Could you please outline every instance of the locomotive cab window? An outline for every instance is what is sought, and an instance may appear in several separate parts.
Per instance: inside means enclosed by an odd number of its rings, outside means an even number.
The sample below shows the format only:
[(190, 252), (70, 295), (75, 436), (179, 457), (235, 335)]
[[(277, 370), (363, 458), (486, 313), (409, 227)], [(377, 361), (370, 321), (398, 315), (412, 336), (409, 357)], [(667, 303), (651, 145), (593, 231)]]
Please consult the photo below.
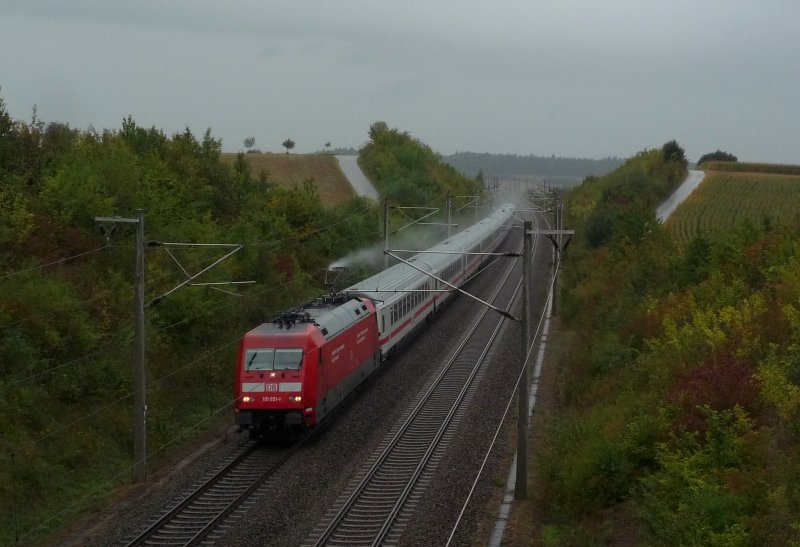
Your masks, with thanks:
[(299, 370), (301, 367), (303, 352), (301, 348), (255, 348), (246, 350), (244, 361), (244, 371), (292, 370)]
[(301, 368), (303, 353), (302, 349), (298, 348), (288, 348), (284, 349), (275, 349), (275, 359), (274, 370), (297, 370)]

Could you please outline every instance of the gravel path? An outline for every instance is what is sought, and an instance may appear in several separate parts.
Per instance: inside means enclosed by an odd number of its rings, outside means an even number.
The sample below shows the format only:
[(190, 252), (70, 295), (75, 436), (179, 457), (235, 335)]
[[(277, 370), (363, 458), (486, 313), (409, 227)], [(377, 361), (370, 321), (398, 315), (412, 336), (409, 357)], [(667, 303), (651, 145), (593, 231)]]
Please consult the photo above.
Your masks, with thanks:
[(669, 216), (692, 192), (703, 180), (705, 172), (697, 170), (689, 170), (687, 177), (684, 181), (667, 200), (658, 207), (656, 213), (657, 217), (661, 222), (665, 222)]
[(375, 200), (379, 200), (379, 195), (377, 191), (369, 180), (364, 174), (357, 163), (358, 156), (337, 155), (335, 156), (338, 161), (343, 173), (353, 187), (357, 195)]

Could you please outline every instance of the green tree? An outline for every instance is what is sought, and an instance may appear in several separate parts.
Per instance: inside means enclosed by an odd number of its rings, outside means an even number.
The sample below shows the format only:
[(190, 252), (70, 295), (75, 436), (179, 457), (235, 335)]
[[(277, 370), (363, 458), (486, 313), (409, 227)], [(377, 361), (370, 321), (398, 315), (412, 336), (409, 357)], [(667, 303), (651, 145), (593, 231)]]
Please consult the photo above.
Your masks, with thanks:
[(255, 139), (256, 138), (251, 136), (244, 139), (244, 145), (247, 149), (249, 151), (254, 146), (256, 141)]
[(698, 165), (706, 162), (715, 161), (720, 161), (737, 162), (738, 158), (734, 155), (717, 149), (715, 152), (704, 154), (698, 161)]
[(663, 162), (673, 162), (686, 165), (686, 161), (684, 149), (680, 146), (676, 140), (671, 140), (664, 144), (662, 148)]
[(372, 142), (376, 142), (379, 137), (383, 134), (387, 133), (389, 130), (388, 123), (381, 121), (377, 121), (370, 125), (368, 133), (369, 137)]
[(295, 147), (295, 143), (291, 138), (287, 138), (282, 144), (282, 146), (286, 148), (286, 153), (289, 154), (290, 150), (294, 148)]

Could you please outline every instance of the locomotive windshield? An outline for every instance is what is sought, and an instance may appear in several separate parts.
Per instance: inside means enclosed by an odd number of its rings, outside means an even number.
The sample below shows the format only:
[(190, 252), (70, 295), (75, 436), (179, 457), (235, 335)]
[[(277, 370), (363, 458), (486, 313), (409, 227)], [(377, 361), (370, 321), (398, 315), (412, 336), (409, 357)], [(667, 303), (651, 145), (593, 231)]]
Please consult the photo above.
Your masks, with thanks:
[(246, 351), (244, 362), (244, 367), (245, 371), (284, 370), (297, 370), (301, 368), (303, 353), (302, 348), (253, 348)]

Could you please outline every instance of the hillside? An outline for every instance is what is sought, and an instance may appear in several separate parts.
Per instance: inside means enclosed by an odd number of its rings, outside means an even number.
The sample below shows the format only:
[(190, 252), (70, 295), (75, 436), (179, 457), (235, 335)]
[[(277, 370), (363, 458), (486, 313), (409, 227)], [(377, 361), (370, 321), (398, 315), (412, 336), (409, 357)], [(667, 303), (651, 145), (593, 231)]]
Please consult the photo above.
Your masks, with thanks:
[[(324, 203), (339, 204), (347, 201), (355, 197), (355, 193), (340, 169), (337, 160), (333, 155), (321, 154), (287, 154), (265, 153), (249, 153), (244, 155), (250, 167), (251, 176), (256, 180), (263, 170), (271, 181), (288, 188), (296, 186), (306, 180), (311, 178), (315, 183), (320, 197)], [(238, 155), (234, 153), (223, 153), (220, 158), (224, 163), (233, 166)]]
[[(761, 196), (736, 193), (737, 181), (754, 188), (769, 188), (762, 175), (738, 173), (734, 179), (717, 179), (715, 197), (704, 198), (702, 212), (693, 213), (695, 220), (717, 215), (725, 228), (713, 233), (701, 223), (689, 243), (680, 243), (670, 228), (655, 221), (656, 190), (665, 188), (662, 166), (672, 153), (639, 155), (617, 171), (566, 193), (567, 226), (576, 228), (576, 237), (566, 256), (563, 278), (561, 320), (571, 347), (559, 364), (559, 415), (551, 420), (533, 458), (536, 499), (531, 544), (557, 545), (800, 545), (800, 353), (800, 288), (796, 258), (800, 253), (800, 224), (797, 217), (781, 223), (732, 221), (754, 198), (768, 217), (784, 205)], [(782, 197), (798, 210), (797, 194)]]
[[(321, 293), (326, 265), (352, 250), (371, 244), (378, 238), (378, 208), (365, 200), (343, 196), (344, 182), (331, 157), (275, 157), (268, 177), (254, 176), (246, 162), (222, 158), (221, 144), (208, 130), (200, 139), (187, 130), (171, 136), (154, 127), (141, 127), (128, 117), (119, 129), (79, 131), (58, 122), (12, 120), (0, 98), (0, 429), (0, 458), (14, 464), (0, 466), (0, 544), (11, 544), (16, 530), (27, 544), (44, 544), (40, 537), (83, 511), (90, 511), (129, 479), (132, 460), (132, 378), (136, 232), (131, 223), (98, 223), (96, 217), (136, 218), (137, 209), (143, 209), (145, 240), (187, 243), (185, 247), (146, 246), (144, 275), (146, 348), (148, 471), (153, 472), (175, 451), (217, 423), (231, 423), (232, 364), (241, 334), (273, 315)], [(243, 249), (204, 273), (198, 282), (254, 281), (246, 285), (223, 285), (225, 291), (185, 285), (172, 292), (187, 276), (204, 270), (228, 251), (201, 245), (210, 243), (243, 244)], [(339, 189), (324, 195), (309, 179), (319, 180)]]
[[(146, 246), (144, 275), (148, 473), (153, 473), (216, 425), (231, 423), (232, 366), (242, 334), (270, 317), (322, 293), (326, 268), (335, 260), (378, 241), (383, 211), (375, 203), (355, 196), (332, 156), (269, 154), (225, 155), (209, 129), (201, 138), (187, 131), (169, 136), (155, 127), (141, 127), (128, 116), (119, 129), (79, 131), (59, 122), (12, 120), (0, 98), (0, 443), (0, 458), (13, 464), (0, 466), (0, 545), (13, 543), (16, 532), (27, 545), (46, 543), (42, 537), (81, 514), (93, 512), (130, 480), (132, 460), (132, 398), (136, 233), (130, 222), (98, 223), (97, 217), (135, 218), (138, 209), (143, 209), (145, 241), (185, 242), (181, 247)], [(477, 194), (481, 188), (438, 161), (436, 154), (425, 145), (387, 127), (369, 148), (378, 184), (415, 201), (420, 206), (440, 205), (446, 193)], [(205, 272), (198, 283), (255, 282), (218, 289), (180, 284), (190, 275), (205, 269), (224, 254), (206, 243), (243, 244), (242, 250)]]

